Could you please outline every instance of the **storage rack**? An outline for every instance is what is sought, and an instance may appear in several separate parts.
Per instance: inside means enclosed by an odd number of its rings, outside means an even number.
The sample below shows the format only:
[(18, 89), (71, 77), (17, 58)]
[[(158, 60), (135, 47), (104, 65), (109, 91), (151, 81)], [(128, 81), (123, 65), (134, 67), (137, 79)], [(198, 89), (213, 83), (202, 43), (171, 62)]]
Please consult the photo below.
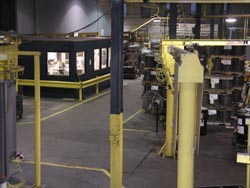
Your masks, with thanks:
[(140, 46), (136, 44), (132, 45), (129, 45), (128, 48), (124, 48), (124, 63), (123, 68), (124, 74), (124, 78), (129, 78), (136, 79), (138, 75), (138, 71), (139, 57)]
[(238, 112), (239, 103), (242, 102), (241, 95), (242, 90), (244, 82), (244, 78), (243, 76), (245, 60), (244, 51), (244, 47), (242, 46), (224, 47), (220, 46), (212, 50), (214, 54), (210, 56), (213, 62), (213, 66), (211, 74), (206, 73), (204, 80), (203, 107), (208, 108), (208, 124), (218, 125), (235, 126), (237, 122), (236, 121), (237, 112)]

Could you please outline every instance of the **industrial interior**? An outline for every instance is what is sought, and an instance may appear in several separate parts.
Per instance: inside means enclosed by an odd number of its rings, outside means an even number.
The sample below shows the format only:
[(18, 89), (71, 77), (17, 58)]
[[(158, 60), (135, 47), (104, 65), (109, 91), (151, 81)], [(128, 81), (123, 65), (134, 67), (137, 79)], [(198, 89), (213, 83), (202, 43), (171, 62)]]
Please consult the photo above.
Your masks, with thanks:
[(250, 1), (245, 0), (95, 0), (10, 0), (0, 1), (0, 188), (173, 188), (250, 188), (250, 102)]

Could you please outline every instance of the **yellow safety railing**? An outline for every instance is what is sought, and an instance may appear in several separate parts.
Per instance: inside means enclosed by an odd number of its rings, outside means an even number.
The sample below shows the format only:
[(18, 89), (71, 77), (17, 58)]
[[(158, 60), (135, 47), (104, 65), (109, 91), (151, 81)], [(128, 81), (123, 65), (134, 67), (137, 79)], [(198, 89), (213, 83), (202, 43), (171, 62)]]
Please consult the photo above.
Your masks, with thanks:
[[(74, 82), (60, 81), (42, 80), (40, 80), (40, 87), (46, 87), (57, 88), (74, 89), (78, 89), (79, 91), (79, 100), (82, 101), (83, 99), (83, 89), (86, 88), (93, 86), (96, 86), (96, 94), (99, 94), (99, 84), (105, 81), (110, 80), (110, 73), (102, 76), (99, 76), (95, 78), (85, 81)], [(17, 84), (23, 86), (35, 86), (35, 84), (34, 80), (26, 79), (18, 79)]]

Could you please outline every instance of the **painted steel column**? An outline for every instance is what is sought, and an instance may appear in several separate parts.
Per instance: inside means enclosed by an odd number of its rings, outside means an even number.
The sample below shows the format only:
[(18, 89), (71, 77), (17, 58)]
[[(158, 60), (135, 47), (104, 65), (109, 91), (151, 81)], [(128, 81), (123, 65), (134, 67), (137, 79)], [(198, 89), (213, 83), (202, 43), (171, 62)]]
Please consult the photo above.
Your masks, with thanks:
[(111, 88), (110, 111), (110, 175), (111, 173), (110, 182), (110, 188), (122, 188), (123, 159), (123, 98), (123, 57), (122, 59), (123, 53), (123, 6), (124, 0), (112, 0), (112, 7), (111, 20), (112, 18), (111, 27)]
[(180, 92), (179, 97), (180, 95), (179, 108), (179, 130), (178, 149), (177, 172), (177, 188), (194, 188), (194, 154), (195, 150), (194, 146), (195, 126), (195, 83), (180, 83)]
[(123, 164), (123, 115), (121, 114), (118, 115), (112, 114), (110, 116), (110, 149), (111, 147), (110, 156), (110, 176), (111, 174), (110, 181), (110, 188), (122, 188)]
[[(224, 37), (223, 31), (224, 31), (223, 27), (224, 23), (223, 25), (223, 19), (219, 19), (218, 30), (218, 38), (221, 39)], [(220, 14), (223, 15), (224, 13), (224, 4), (221, 4), (220, 7)]]
[(175, 3), (171, 3), (170, 6), (170, 14), (169, 29), (169, 38), (172, 39), (176, 39), (176, 32), (177, 16), (177, 4)]
[(41, 186), (41, 130), (40, 111), (40, 56), (36, 55), (34, 57), (34, 68), (35, 90), (35, 186), (36, 188), (40, 188)]
[(200, 35), (201, 23), (201, 15), (202, 17), (201, 12), (202, 12), (201, 9), (201, 4), (196, 4), (196, 23), (194, 29), (194, 36), (195, 34), (194, 38), (196, 39), (200, 39)]
[(167, 157), (173, 157), (173, 137), (174, 131), (173, 127), (174, 113), (174, 91), (170, 89), (167, 89), (167, 101), (166, 120), (166, 151), (165, 153)]
[[(210, 23), (210, 39), (214, 39), (214, 22), (215, 24), (214, 19), (215, 18), (211, 18)], [(214, 15), (215, 13), (215, 4), (211, 4), (211, 15)]]

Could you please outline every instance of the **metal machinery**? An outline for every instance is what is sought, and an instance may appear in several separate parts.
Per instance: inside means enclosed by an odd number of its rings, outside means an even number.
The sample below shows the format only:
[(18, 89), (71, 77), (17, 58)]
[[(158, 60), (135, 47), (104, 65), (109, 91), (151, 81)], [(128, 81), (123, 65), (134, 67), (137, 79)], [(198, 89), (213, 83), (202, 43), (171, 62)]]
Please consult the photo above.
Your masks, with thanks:
[[(7, 188), (7, 182), (10, 175), (9, 172), (9, 163), (17, 156), (16, 147), (16, 85), (15, 81), (16, 75), (19, 71), (23, 71), (23, 68), (17, 65), (17, 56), (13, 55), (8, 55), (0, 53), (0, 112), (0, 188)], [(8, 50), (14, 51), (18, 49), (16, 45), (10, 45), (14, 41), (10, 41), (4, 37), (0, 39), (2, 44), (0, 48), (2, 52)], [(9, 45), (11, 46), (5, 46)]]
[[(176, 158), (177, 148), (178, 143), (177, 182), (177, 188), (189, 188), (194, 187), (194, 175), (193, 171), (194, 167), (194, 157), (195, 151), (198, 155), (199, 148), (200, 116), (201, 112), (202, 98), (203, 85), (202, 85), (204, 77), (203, 72), (203, 68), (199, 61), (198, 55), (184, 50), (184, 46), (189, 45), (189, 46), (196, 43), (202, 46), (243, 46), (248, 45), (248, 41), (203, 41), (199, 40), (185, 41), (171, 40), (173, 41), (162, 41), (162, 68), (157, 71), (157, 78), (163, 82), (167, 82), (166, 93), (167, 91), (166, 130), (166, 141), (159, 153), (164, 157), (171, 157)], [(237, 162), (243, 163), (247, 164), (247, 188), (250, 188), (250, 170), (249, 157), (250, 147), (248, 142), (247, 148), (249, 152), (245, 154), (239, 153), (237, 157)], [(213, 69), (213, 65), (209, 60), (206, 69), (207, 67), (209, 74)], [(245, 117), (244, 122), (247, 126), (250, 125), (250, 121), (249, 117)], [(230, 186), (234, 188), (238, 186)], [(250, 132), (247, 137), (249, 138)]]
[[(194, 188), (194, 159), (195, 149), (198, 153), (199, 139), (200, 115), (201, 110), (202, 94), (203, 72), (203, 68), (196, 53), (187, 51), (177, 47), (169, 46), (167, 48), (163, 48), (162, 55), (163, 53), (163, 65), (161, 70), (158, 70), (157, 76), (158, 80), (167, 81), (167, 107), (166, 142), (159, 153), (166, 157), (175, 156), (176, 144), (177, 137), (176, 136), (178, 130), (178, 151), (177, 188)], [(174, 83), (173, 80), (173, 74), (174, 76)]]

